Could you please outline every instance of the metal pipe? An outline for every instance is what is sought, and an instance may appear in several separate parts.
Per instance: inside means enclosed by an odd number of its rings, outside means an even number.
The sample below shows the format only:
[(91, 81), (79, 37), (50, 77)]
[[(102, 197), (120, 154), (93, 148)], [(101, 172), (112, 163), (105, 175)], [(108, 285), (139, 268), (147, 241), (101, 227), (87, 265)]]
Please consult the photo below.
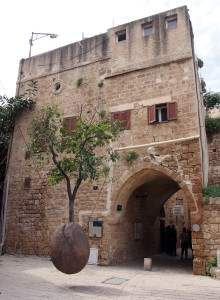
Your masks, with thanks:
[(132, 149), (146, 147), (150, 146), (159, 145), (165, 144), (178, 142), (183, 141), (191, 140), (200, 138), (200, 136), (198, 135), (194, 136), (193, 136), (182, 138), (176, 139), (164, 141), (151, 143), (147, 144), (138, 145), (123, 147), (119, 148), (115, 148), (114, 151), (118, 151)]
[(5, 238), (5, 231), (6, 225), (7, 209), (8, 194), (9, 186), (9, 179), (7, 179), (6, 184), (6, 191), (5, 195), (4, 210), (3, 220), (2, 235), (2, 240), (0, 246), (0, 255), (2, 255), (2, 249), (4, 244)]

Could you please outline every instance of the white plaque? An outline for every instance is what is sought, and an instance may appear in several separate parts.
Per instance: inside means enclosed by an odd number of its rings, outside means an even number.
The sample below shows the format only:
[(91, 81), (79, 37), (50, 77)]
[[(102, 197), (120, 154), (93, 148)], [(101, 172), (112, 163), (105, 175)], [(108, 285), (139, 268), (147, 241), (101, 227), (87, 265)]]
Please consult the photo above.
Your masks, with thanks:
[(198, 232), (200, 230), (200, 226), (197, 224), (193, 224), (192, 228), (194, 232)]
[(173, 208), (173, 215), (176, 216), (183, 216), (184, 214), (184, 210), (183, 205), (174, 205)]

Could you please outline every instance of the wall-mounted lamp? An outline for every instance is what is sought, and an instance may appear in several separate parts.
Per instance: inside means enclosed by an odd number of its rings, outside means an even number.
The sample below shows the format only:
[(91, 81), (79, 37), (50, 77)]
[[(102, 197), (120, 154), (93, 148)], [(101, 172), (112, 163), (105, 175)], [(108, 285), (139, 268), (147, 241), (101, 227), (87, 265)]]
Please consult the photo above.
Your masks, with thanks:
[[(33, 41), (36, 41), (37, 40), (45, 37), (48, 36), (53, 39), (58, 37), (58, 35), (57, 34), (45, 33), (36, 33), (32, 32), (31, 39), (29, 40), (30, 48), (29, 53), (29, 57), (31, 57), (31, 48), (33, 45)], [(36, 38), (33, 37), (36, 35)]]
[(151, 158), (157, 161), (157, 163), (161, 164), (162, 163), (162, 159), (161, 158), (159, 155), (156, 155), (156, 149), (153, 147), (149, 147), (148, 150), (148, 152)]
[(155, 159), (156, 151), (154, 147), (149, 147), (148, 150), (148, 152), (151, 158)]

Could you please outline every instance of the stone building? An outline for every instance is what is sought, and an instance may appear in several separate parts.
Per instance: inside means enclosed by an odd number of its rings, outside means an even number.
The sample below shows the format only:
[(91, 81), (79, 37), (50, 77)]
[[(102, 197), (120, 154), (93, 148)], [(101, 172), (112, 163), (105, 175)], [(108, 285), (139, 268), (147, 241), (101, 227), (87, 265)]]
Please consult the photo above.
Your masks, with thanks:
[[(185, 207), (185, 221), (181, 223), (191, 227), (194, 253), (194, 274), (201, 274), (204, 269), (207, 256), (204, 249), (203, 220), (203, 207), (202, 186), (207, 184), (208, 176), (208, 155), (204, 125), (204, 116), (197, 62), (194, 50), (192, 29), (187, 7), (184, 6), (112, 28), (105, 33), (63, 47), (40, 55), (21, 60), (17, 85), (17, 92), (22, 93), (27, 87), (30, 80), (37, 80), (39, 86), (36, 96), (37, 107), (48, 104), (58, 103), (66, 119), (78, 116), (80, 104), (96, 105), (107, 110), (112, 116), (126, 121), (127, 128), (112, 147), (120, 154), (121, 159), (110, 167), (110, 175), (114, 180), (110, 181), (101, 188), (103, 181), (91, 184), (86, 182), (81, 185), (76, 201), (75, 213), (77, 221), (84, 227), (88, 234), (91, 248), (98, 248), (98, 263), (105, 265), (120, 263), (134, 258), (158, 253), (161, 248), (160, 234), (163, 218), (160, 214), (166, 201), (178, 191), (182, 196), (174, 196), (173, 205), (180, 205), (176, 208)], [(46, 184), (46, 171), (27, 171), (26, 167), (30, 162), (26, 155), (30, 118), (32, 113), (26, 113), (16, 122), (8, 172), (10, 182), (5, 249), (7, 253), (13, 253), (48, 256), (50, 252), (50, 239), (52, 233), (61, 222), (68, 222), (68, 202), (64, 182), (52, 188)], [(127, 155), (129, 151), (136, 151), (140, 156), (129, 166), (123, 158)], [(75, 83), (78, 78), (84, 79), (79, 87)], [(93, 189), (94, 185), (99, 186), (98, 190)], [(178, 198), (186, 199), (184, 204)]]

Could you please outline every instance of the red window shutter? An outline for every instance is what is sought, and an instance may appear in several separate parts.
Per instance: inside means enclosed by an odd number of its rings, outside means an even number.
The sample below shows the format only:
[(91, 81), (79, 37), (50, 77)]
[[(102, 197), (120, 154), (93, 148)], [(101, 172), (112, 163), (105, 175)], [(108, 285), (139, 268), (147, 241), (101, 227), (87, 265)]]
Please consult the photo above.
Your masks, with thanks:
[(122, 126), (126, 129), (130, 129), (130, 115), (131, 111), (129, 110), (126, 111), (121, 113), (123, 113), (123, 120), (121, 121), (125, 121), (125, 124)]
[(63, 126), (64, 130), (66, 130), (68, 133), (69, 131), (69, 127), (70, 119), (68, 118), (64, 118), (64, 122), (67, 123)]
[(177, 103), (175, 102), (168, 102), (167, 105), (167, 119), (169, 120), (173, 120), (177, 119)]
[(155, 122), (156, 120), (156, 105), (151, 105), (153, 106), (148, 106), (148, 124), (151, 124)]
[(125, 121), (123, 125), (121, 126), (126, 129), (130, 129), (130, 110), (128, 110), (126, 111), (116, 112), (112, 113), (112, 117), (111, 118), (113, 122), (117, 120), (121, 121)]
[(77, 118), (76, 117), (72, 117), (70, 123), (70, 129), (69, 133), (73, 133), (71, 132), (76, 128)]
[(120, 115), (117, 111), (117, 114), (116, 112), (112, 114), (112, 121), (115, 122), (117, 120), (122, 121), (120, 119)]
[(64, 127), (65, 131), (66, 130), (70, 136), (72, 132), (76, 127), (77, 119), (77, 117), (70, 117), (68, 118), (64, 118), (64, 120), (66, 124)]
[(45, 141), (44, 140), (40, 140), (42, 141), (39, 141), (39, 150), (40, 152), (44, 152), (47, 151), (47, 146)]

